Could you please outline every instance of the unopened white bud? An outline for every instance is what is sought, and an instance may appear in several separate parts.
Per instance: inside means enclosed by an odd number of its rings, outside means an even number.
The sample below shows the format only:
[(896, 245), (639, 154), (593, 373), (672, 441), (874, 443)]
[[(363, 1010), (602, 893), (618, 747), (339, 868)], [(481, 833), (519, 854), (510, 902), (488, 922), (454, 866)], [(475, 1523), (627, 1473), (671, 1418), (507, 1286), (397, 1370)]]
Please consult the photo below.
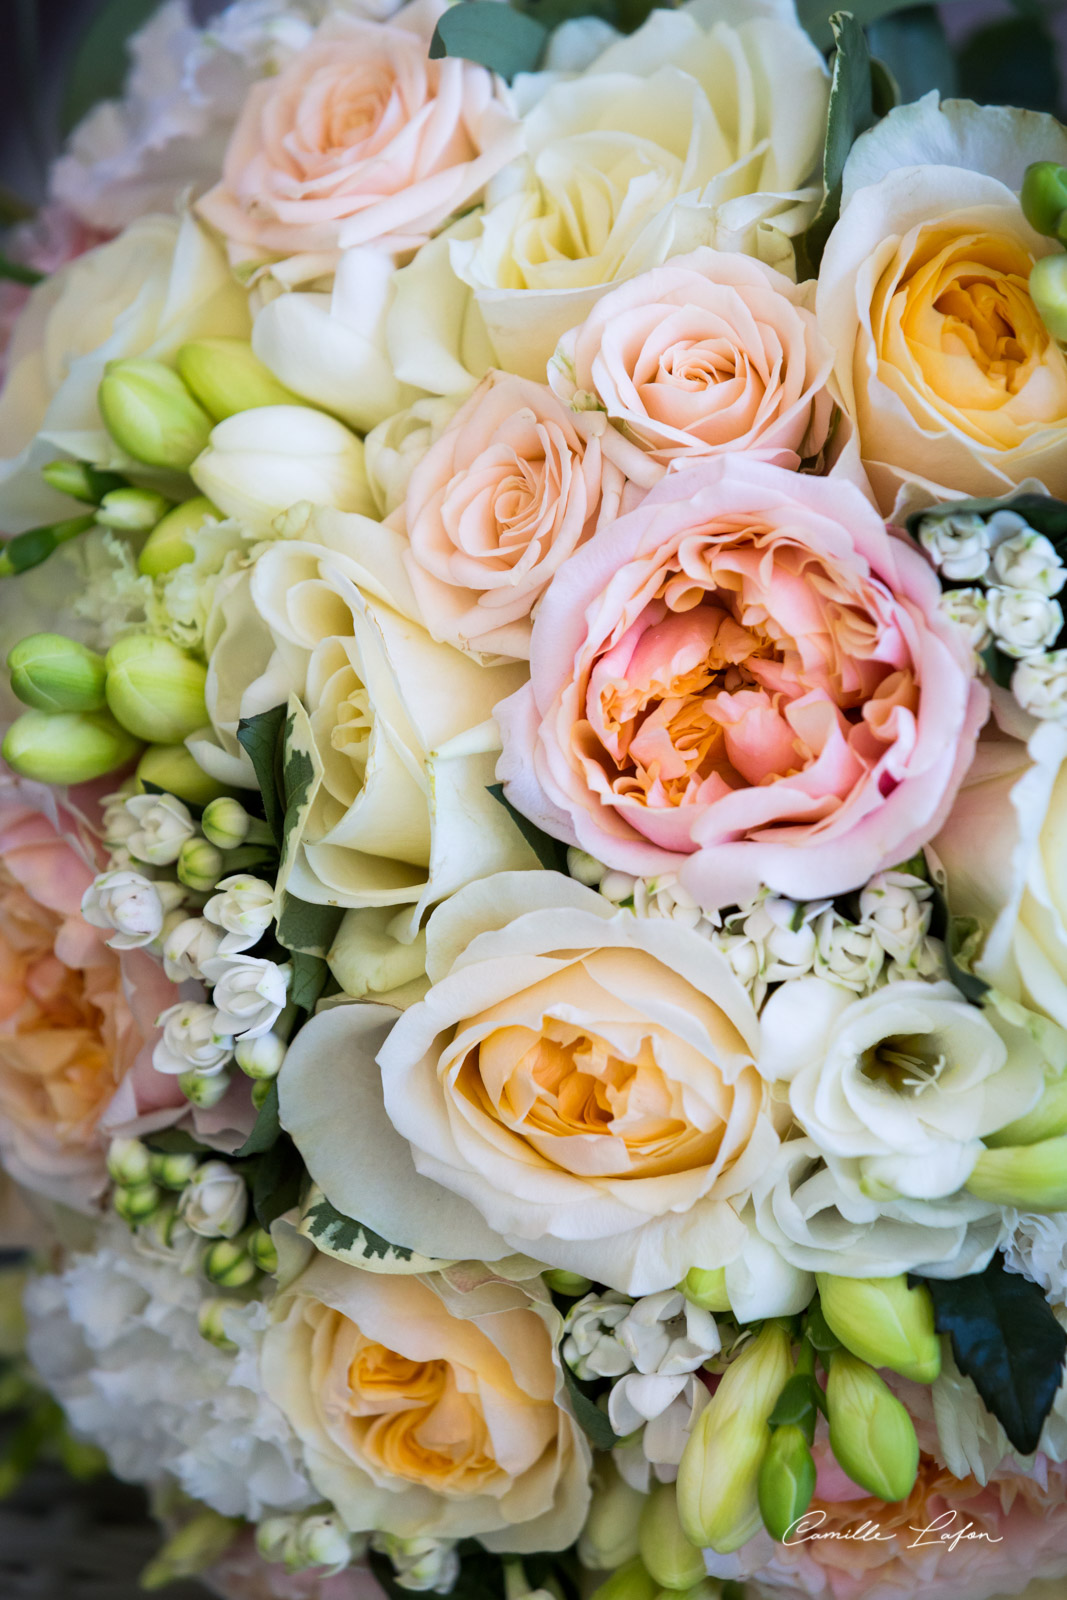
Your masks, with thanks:
[(177, 873), (181, 882), (194, 891), (206, 892), (214, 889), (224, 869), (224, 859), (221, 851), (204, 838), (189, 838), (182, 846), (177, 858)]
[(124, 869), (110, 871), (98, 876), (83, 895), (81, 906), (83, 918), (94, 927), (114, 930), (109, 946), (119, 950), (143, 947), (157, 938), (163, 927), (164, 908), (155, 885), (140, 873)]
[(184, 803), (171, 795), (144, 794), (130, 797), (126, 802), (127, 813), (134, 819), (135, 827), (125, 840), (126, 847), (135, 858), (155, 866), (170, 865), (178, 859), (184, 844), (194, 836), (196, 830), (190, 812)]
[(1009, 588), (1031, 592), (1050, 597), (1057, 595), (1067, 581), (1067, 570), (1051, 542), (1044, 536), (1029, 527), (998, 544), (993, 553), (993, 566), (999, 583)]
[(1063, 626), (1063, 614), (1059, 603), (1055, 599), (1020, 589), (992, 587), (988, 590), (988, 621), (999, 647), (1004, 654), (1017, 658), (1044, 652), (1055, 641)]
[(325, 1568), (329, 1571), (323, 1576), (335, 1574), (349, 1565), (352, 1558), (352, 1540), (335, 1513), (324, 1513), (302, 1519), (288, 1545), (285, 1554), (285, 1565), (289, 1571), (300, 1571), (315, 1568)]
[(285, 1043), (274, 1031), (249, 1038), (242, 1038), (235, 1043), (234, 1054), (238, 1067), (251, 1079), (269, 1081), (277, 1077), (285, 1058), (287, 1048)]
[(604, 865), (586, 852), (574, 847), (569, 847), (566, 856), (568, 873), (574, 879), (584, 885), (595, 888), (599, 885), (606, 872)]
[[(225, 1314), (232, 1305), (232, 1301), (219, 1298), (208, 1298), (201, 1301), (198, 1311), (198, 1330), (202, 1338), (222, 1350), (231, 1352), (236, 1350), (237, 1346), (226, 1333), (224, 1323)], [(293, 1519), (271, 1519), (271, 1521), (286, 1522), (286, 1537), (290, 1530)], [(280, 1550), (277, 1556), (268, 1556), (262, 1551), (266, 1559), (280, 1559)], [(257, 1548), (259, 1543), (259, 1530), (257, 1530)]]
[(205, 1078), (219, 1075), (233, 1053), (233, 1039), (215, 1007), (202, 1002), (184, 1001), (166, 1009), (156, 1021), (163, 1031), (153, 1050), (153, 1063), (155, 1070), (168, 1075), (182, 1075), (194, 1073)]
[(232, 1239), (242, 1229), (247, 1212), (248, 1193), (244, 1178), (224, 1161), (212, 1159), (199, 1167), (184, 1190), (179, 1203), (179, 1214), (187, 1226), (200, 1237)]
[(982, 577), (989, 568), (989, 535), (984, 519), (975, 513), (959, 513), (946, 516), (927, 516), (922, 518), (918, 527), (919, 541), (935, 565), (951, 582), (963, 582)]
[(1067, 650), (1062, 649), (1031, 656), (1019, 662), (1014, 670), (1011, 683), (1013, 695), (1026, 712), (1041, 720), (1067, 721)]
[(205, 1252), (201, 1262), (202, 1271), (210, 1281), (224, 1288), (242, 1288), (258, 1277), (258, 1269), (249, 1254), (243, 1242), (237, 1239), (219, 1238)]
[(190, 1152), (157, 1152), (150, 1155), (150, 1174), (153, 1180), (165, 1188), (176, 1191), (182, 1191), (199, 1166), (198, 1156)]
[(628, 874), (616, 871), (609, 871), (601, 880), (599, 886), (600, 893), (613, 903), (618, 904), (633, 897), (635, 890), (636, 879)]
[(223, 956), (240, 953), (254, 946), (271, 927), (274, 919), (274, 888), (271, 883), (250, 875), (240, 874), (221, 880), (217, 886), (218, 891), (204, 907), (204, 917), (224, 931), (217, 953)]
[(151, 1180), (151, 1152), (139, 1139), (117, 1138), (112, 1140), (108, 1150), (107, 1163), (108, 1173), (117, 1184), (127, 1187), (133, 1187)]
[[(257, 1551), (264, 1561), (271, 1565), (278, 1565), (282, 1563), (288, 1543), (295, 1533), (300, 1520), (298, 1516), (290, 1514), (274, 1516), (263, 1520), (256, 1526), (255, 1541)], [(215, 1303), (224, 1306), (229, 1302), (221, 1301)]]
[(168, 930), (162, 943), (165, 971), (168, 978), (175, 983), (201, 979), (203, 962), (209, 960), (218, 953), (222, 935), (203, 917), (183, 917)]
[(112, 1200), (114, 1208), (118, 1215), (131, 1226), (136, 1226), (149, 1220), (160, 1206), (163, 1197), (157, 1186), (149, 1182), (131, 1186), (119, 1186), (115, 1189)]
[(225, 1096), (229, 1089), (230, 1082), (229, 1075), (224, 1071), (212, 1076), (205, 1076), (192, 1071), (180, 1075), (176, 1080), (179, 1088), (187, 1100), (200, 1109), (209, 1109), (218, 1104)]
[(449, 1594), (455, 1586), (460, 1570), (455, 1541), (428, 1536), (405, 1538), (387, 1534), (376, 1534), (372, 1540), (373, 1547), (387, 1555), (393, 1566), (397, 1585), (414, 1592)]
[(252, 817), (237, 799), (225, 796), (215, 799), (205, 807), (201, 820), (202, 831), (208, 840), (224, 851), (235, 849), (245, 843), (264, 844), (272, 842), (272, 835), (268, 826), (262, 821)]
[(975, 652), (980, 652), (990, 640), (990, 630), (988, 618), (988, 602), (983, 589), (969, 587), (948, 590), (941, 594), (938, 608), (954, 623), (965, 631), (968, 640)]

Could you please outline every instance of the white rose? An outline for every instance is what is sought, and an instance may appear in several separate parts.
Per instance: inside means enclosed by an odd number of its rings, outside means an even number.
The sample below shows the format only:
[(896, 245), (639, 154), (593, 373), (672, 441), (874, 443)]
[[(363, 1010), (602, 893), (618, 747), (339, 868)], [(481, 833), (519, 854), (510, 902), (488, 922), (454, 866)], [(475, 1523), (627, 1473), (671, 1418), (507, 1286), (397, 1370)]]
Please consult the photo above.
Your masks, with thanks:
[(979, 578), (985, 575), (990, 565), (990, 537), (984, 518), (974, 513), (960, 513), (952, 516), (922, 518), (918, 526), (919, 541), (935, 565), (948, 580), (955, 582)]
[(106, 942), (114, 949), (134, 949), (149, 944), (160, 932), (163, 926), (164, 908), (154, 884), (135, 871), (119, 870), (99, 875), (85, 892), (81, 904), (82, 915), (92, 926), (115, 930), (113, 937)]
[(1012, 657), (1018, 658), (1041, 653), (1054, 643), (1063, 626), (1063, 614), (1059, 601), (1029, 590), (990, 586), (987, 591), (987, 621), (1000, 650)]
[(103, 427), (95, 397), (107, 361), (129, 357), (169, 360), (187, 340), (218, 336), (248, 337), (250, 321), (244, 292), (234, 281), (223, 253), (191, 217), (147, 216), (116, 238), (67, 264), (34, 290), (15, 330), (8, 356), (7, 379), (0, 397), (0, 436), (9, 455), (0, 461), (0, 520), (7, 534), (73, 515), (72, 501), (46, 487), (39, 469), (64, 451), (102, 467), (134, 468), (138, 477), (152, 476), (121, 454)]
[(274, 886), (265, 880), (248, 875), (239, 874), (218, 881), (216, 894), (204, 906), (204, 915), (209, 922), (224, 930), (216, 952), (223, 956), (240, 953), (254, 946), (272, 926), (274, 919)]
[(1024, 710), (1037, 719), (1067, 721), (1067, 650), (1058, 650), (1028, 657), (1021, 660), (1013, 672), (1011, 683), (1012, 693)]
[(239, 1039), (253, 1039), (270, 1031), (286, 1004), (292, 968), (271, 961), (244, 955), (216, 956), (205, 962), (202, 969), (205, 980), (214, 985), (212, 998), (218, 1013), (218, 1027)]
[(203, 963), (219, 953), (221, 936), (205, 917), (186, 916), (175, 920), (174, 925), (166, 930), (162, 943), (165, 973), (172, 982), (180, 983), (190, 979), (199, 980), (203, 975)]
[(155, 866), (169, 865), (177, 860), (185, 843), (196, 835), (197, 830), (187, 806), (170, 794), (159, 795), (149, 793), (131, 797), (126, 802), (126, 809), (135, 826), (126, 837), (125, 844), (131, 856)]
[(998, 543), (993, 554), (993, 564), (998, 578), (1005, 587), (1030, 591), (1050, 597), (1059, 593), (1067, 581), (1067, 570), (1049, 539), (1031, 529), (1025, 528)]
[(214, 1006), (194, 1001), (183, 1001), (165, 1010), (157, 1020), (163, 1032), (153, 1049), (153, 1065), (156, 1071), (173, 1076), (194, 1072), (201, 1077), (216, 1077), (233, 1054), (233, 1040)]
[(193, 1232), (204, 1238), (233, 1238), (243, 1227), (248, 1207), (248, 1192), (244, 1178), (224, 1161), (212, 1160), (200, 1165), (183, 1191), (179, 1203), (179, 1216)]
[[(524, 119), (526, 155), (490, 182), (480, 238), (450, 246), (456, 274), (474, 289), (501, 368), (542, 381), (559, 337), (583, 319), (605, 288), (703, 244), (792, 263), (790, 239), (808, 225), (818, 192), (803, 188), (818, 161), (825, 125), (827, 83), (824, 63), (805, 33), (777, 7), (734, 7), (725, 0), (711, 0), (698, 8), (653, 12), (636, 32), (611, 44), (580, 77), (551, 85)], [(725, 109), (744, 105), (745, 119)]]

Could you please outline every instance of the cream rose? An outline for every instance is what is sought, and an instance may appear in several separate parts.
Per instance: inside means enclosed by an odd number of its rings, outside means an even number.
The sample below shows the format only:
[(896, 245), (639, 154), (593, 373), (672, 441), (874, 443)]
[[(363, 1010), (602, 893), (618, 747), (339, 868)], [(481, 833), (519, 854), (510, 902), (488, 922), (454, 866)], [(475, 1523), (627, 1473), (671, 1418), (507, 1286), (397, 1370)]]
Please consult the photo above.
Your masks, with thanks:
[(580, 77), (552, 85), (524, 119), (525, 156), (490, 185), (480, 239), (450, 247), (455, 271), (474, 289), (502, 369), (541, 379), (559, 337), (586, 316), (604, 289), (703, 243), (792, 263), (791, 237), (805, 229), (819, 191), (803, 187), (817, 164), (825, 127), (827, 84), (825, 64), (787, 5), (706, 0), (679, 11), (655, 10), (635, 33), (611, 44)]
[(9, 535), (35, 524), (72, 516), (72, 501), (46, 487), (39, 469), (58, 454), (67, 453), (103, 467), (132, 468), (142, 479), (147, 473), (120, 453), (103, 426), (95, 400), (106, 362), (131, 356), (168, 361), (185, 341), (216, 336), (248, 337), (250, 321), (245, 292), (234, 282), (223, 254), (192, 218), (147, 216), (116, 238), (69, 263), (34, 290), (17, 326), (10, 351), (7, 380), (0, 396), (0, 436), (9, 455), (0, 461), (0, 524)]
[(557, 873), (502, 874), (468, 886), (432, 915), (427, 932), (427, 969), (432, 986), (425, 1000), (408, 1008), (382, 1044), (389, 1008), (363, 1005), (333, 1009), (313, 1019), (291, 1045), (280, 1076), (281, 1114), (315, 1180), (338, 1208), (427, 1255), (497, 1258), (516, 1248), (629, 1293), (646, 1294), (675, 1285), (696, 1259), (709, 1268), (734, 1260), (748, 1236), (736, 1212), (777, 1147), (773, 1105), (755, 1067), (759, 1028), (751, 1003), (719, 951), (678, 923), (640, 919)]
[(309, 1477), (351, 1530), (454, 1539), (475, 1536), (489, 1549), (523, 1553), (566, 1548), (581, 1530), (589, 1503), (590, 1449), (565, 1404), (562, 1372), (554, 1348), (562, 1323), (538, 1280), (524, 1287), (481, 1273), (450, 1281), (445, 1273), (420, 1277), (374, 1274), (318, 1254), (274, 1301), (273, 1324), (265, 1336), (262, 1362), (266, 1389), (302, 1440)]
[(915, 104), (899, 107), (856, 143), (845, 168), (842, 212), (822, 259), (817, 294), (819, 325), (837, 353), (836, 373), (844, 403), (858, 430), (860, 455), (883, 513), (895, 520), (910, 506), (953, 496), (1000, 496), (1029, 475), (1040, 479), (1054, 495), (1067, 494), (1067, 358), (1046, 329), (1030, 297), (1027, 280), (1034, 261), (1059, 247), (1028, 227), (1017, 197), (1025, 167), (1036, 159), (1067, 160), (1067, 132), (1053, 117), (960, 101), (938, 102), (933, 92)]

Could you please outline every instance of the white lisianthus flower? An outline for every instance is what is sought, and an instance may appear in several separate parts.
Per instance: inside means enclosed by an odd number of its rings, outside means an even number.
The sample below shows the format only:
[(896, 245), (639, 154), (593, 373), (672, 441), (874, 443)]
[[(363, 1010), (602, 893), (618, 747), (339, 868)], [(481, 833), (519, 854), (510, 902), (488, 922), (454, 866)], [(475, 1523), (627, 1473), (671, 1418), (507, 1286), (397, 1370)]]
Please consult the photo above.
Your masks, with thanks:
[(966, 587), (944, 591), (939, 602), (939, 609), (955, 623), (966, 631), (975, 653), (981, 651), (991, 638), (988, 617), (988, 603), (985, 591), (979, 588)]
[(861, 891), (859, 905), (862, 921), (870, 928), (889, 959), (905, 965), (910, 961), (929, 930), (933, 909), (933, 888), (924, 878), (898, 870), (889, 870), (875, 875)]
[(1049, 598), (1059, 594), (1067, 580), (1067, 570), (1049, 539), (1025, 526), (1024, 529), (999, 543), (993, 552), (993, 564), (999, 583), (1007, 588), (1032, 592)]
[(952, 984), (902, 980), (855, 1001), (847, 991), (827, 992), (817, 1000), (824, 1024), (820, 1033), (812, 1027), (814, 978), (800, 995), (797, 985), (781, 987), (764, 1008), (761, 1071), (789, 1083), (789, 1101), (799, 1124), (824, 1154), (859, 1162), (866, 1186), (915, 1199), (935, 1199), (953, 1194), (965, 1184), (983, 1147), (981, 1139), (1022, 1115), (1036, 1103), (1044, 1087), (1043, 1060), (1035, 1044), (1022, 1029), (1009, 1027), (994, 1011), (983, 1012), (966, 1003)]
[(216, 892), (204, 907), (204, 915), (208, 921), (224, 931), (216, 952), (222, 956), (241, 953), (255, 945), (272, 926), (274, 919), (274, 886), (265, 880), (250, 875), (238, 874), (219, 881)]
[(1020, 658), (1044, 652), (1056, 639), (1063, 627), (1063, 611), (1058, 601), (1030, 590), (991, 586), (987, 590), (987, 618), (989, 627), (1000, 650), (1011, 657)]
[(960, 513), (954, 515), (922, 518), (918, 525), (919, 542), (943, 576), (951, 582), (963, 582), (983, 577), (990, 567), (990, 538), (985, 519), (977, 513)]
[(156, 1071), (177, 1076), (193, 1071), (199, 1076), (217, 1076), (233, 1054), (233, 1038), (223, 1025), (217, 1009), (211, 1005), (194, 1001), (182, 1001), (161, 1013), (157, 1023), (163, 1031), (153, 1050), (153, 1065)]
[(162, 943), (165, 973), (173, 982), (180, 983), (189, 979), (203, 979), (203, 963), (219, 953), (221, 937), (215, 928), (203, 917), (185, 917), (175, 920), (174, 924), (165, 931)]
[(135, 826), (124, 841), (131, 856), (155, 866), (169, 865), (177, 860), (183, 845), (196, 834), (197, 830), (187, 806), (173, 795), (148, 793), (130, 797), (126, 802), (126, 809)]
[(113, 870), (97, 876), (82, 897), (81, 912), (86, 921), (98, 928), (115, 930), (112, 938), (107, 941), (110, 947), (120, 950), (140, 948), (152, 942), (159, 934), (163, 926), (164, 908), (156, 886), (141, 874), (131, 870)]
[(248, 1207), (248, 1191), (244, 1178), (224, 1161), (212, 1160), (201, 1164), (182, 1193), (179, 1203), (179, 1216), (192, 1232), (203, 1238), (233, 1238), (243, 1227)]
[(213, 1001), (219, 1015), (219, 1027), (239, 1039), (253, 1039), (270, 1031), (286, 1003), (291, 975), (291, 966), (245, 955), (216, 956), (204, 964), (203, 975), (213, 986)]
[(561, 1349), (562, 1358), (581, 1380), (597, 1377), (618, 1377), (633, 1367), (633, 1356), (618, 1340), (616, 1330), (632, 1308), (631, 1298), (610, 1290), (605, 1296), (586, 1295), (571, 1307), (566, 1318)]

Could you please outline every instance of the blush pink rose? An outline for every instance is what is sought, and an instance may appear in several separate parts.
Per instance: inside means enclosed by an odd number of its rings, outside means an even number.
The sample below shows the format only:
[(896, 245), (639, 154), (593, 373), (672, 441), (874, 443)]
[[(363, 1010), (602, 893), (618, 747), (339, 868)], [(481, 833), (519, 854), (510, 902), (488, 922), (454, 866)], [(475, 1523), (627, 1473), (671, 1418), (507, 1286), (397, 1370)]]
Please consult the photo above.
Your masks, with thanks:
[(413, 252), (460, 207), (471, 201), (489, 178), (519, 152), (519, 131), (491, 72), (456, 56), (432, 61), (427, 52), (435, 22), (446, 7), (437, 0), (417, 0), (384, 23), (341, 14), (328, 17), (302, 51), (279, 74), (252, 87), (227, 149), (221, 182), (198, 203), (201, 214), (227, 238), (235, 261), (323, 253), (319, 271), (333, 267), (337, 251), (366, 244), (399, 255)]
[(742, 450), (783, 467), (797, 468), (802, 459), (816, 456), (826, 444), (835, 405), (826, 386), (833, 366), (834, 350), (818, 331), (813, 309), (814, 283), (798, 285), (754, 258), (702, 248), (622, 284), (599, 300), (584, 323), (563, 336), (547, 375), (553, 390), (570, 404), (600, 406), (618, 429), (604, 444), (634, 480), (649, 488), (670, 468), (680, 468), (707, 457)]
[(970, 759), (989, 704), (960, 631), (938, 612), (938, 580), (916, 548), (888, 530), (862, 493), (848, 482), (807, 476), (733, 455), (669, 475), (632, 511), (599, 533), (558, 571), (543, 597), (532, 635), (530, 682), (496, 709), (505, 747), (497, 770), (512, 804), (547, 831), (634, 876), (670, 871), (706, 909), (744, 902), (764, 884), (799, 900), (846, 892), (911, 853), (937, 832)]
[(616, 519), (625, 482), (621, 471), (604, 458), (601, 436), (606, 430), (569, 410), (545, 385), (500, 372), (489, 373), (411, 475), (402, 515), (409, 543), (404, 560), (426, 624), (433, 638), (490, 656), (529, 658), (532, 612), (554, 572), (597, 528)]

